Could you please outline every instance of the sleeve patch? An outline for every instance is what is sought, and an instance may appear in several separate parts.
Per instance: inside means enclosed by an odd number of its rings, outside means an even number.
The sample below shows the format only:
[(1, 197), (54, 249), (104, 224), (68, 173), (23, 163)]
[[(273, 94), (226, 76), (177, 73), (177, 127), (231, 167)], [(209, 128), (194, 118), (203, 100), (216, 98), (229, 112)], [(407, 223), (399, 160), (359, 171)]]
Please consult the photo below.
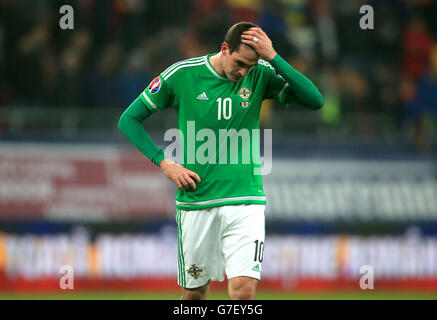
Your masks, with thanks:
[(148, 87), (149, 92), (152, 94), (153, 94), (157, 93), (160, 89), (162, 85), (162, 82), (160, 78), (159, 77), (155, 77), (157, 78), (153, 79)]

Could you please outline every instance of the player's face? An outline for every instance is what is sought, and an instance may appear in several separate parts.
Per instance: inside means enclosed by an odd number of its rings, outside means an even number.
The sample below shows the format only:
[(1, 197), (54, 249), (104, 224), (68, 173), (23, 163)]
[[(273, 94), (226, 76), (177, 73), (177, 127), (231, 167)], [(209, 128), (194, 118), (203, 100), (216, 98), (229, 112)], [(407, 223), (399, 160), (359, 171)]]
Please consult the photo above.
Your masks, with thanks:
[(224, 60), (223, 69), (226, 76), (230, 81), (235, 82), (239, 81), (250, 72), (253, 67), (257, 65), (258, 61), (258, 55), (255, 50), (253, 50), (245, 46), (240, 46), (240, 48), (230, 54), (229, 52), (229, 48), (225, 48), (224, 55), (225, 59)]

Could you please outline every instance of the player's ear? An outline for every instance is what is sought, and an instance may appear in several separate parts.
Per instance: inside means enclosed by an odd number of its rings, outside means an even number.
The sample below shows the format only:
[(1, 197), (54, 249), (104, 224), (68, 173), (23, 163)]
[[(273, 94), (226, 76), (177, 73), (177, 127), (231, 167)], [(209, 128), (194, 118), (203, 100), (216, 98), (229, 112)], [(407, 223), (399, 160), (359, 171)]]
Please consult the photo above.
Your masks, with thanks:
[(221, 46), (221, 52), (224, 56), (225, 55), (229, 53), (229, 46), (227, 42), (223, 42)]

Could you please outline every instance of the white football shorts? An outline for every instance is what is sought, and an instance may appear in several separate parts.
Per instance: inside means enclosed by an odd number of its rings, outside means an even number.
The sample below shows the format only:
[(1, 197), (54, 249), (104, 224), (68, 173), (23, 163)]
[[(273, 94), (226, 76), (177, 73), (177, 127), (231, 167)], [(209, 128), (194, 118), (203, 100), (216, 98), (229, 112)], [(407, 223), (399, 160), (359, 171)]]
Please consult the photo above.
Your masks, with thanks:
[(196, 288), (204, 285), (210, 280), (224, 281), (224, 269), (228, 279), (240, 276), (245, 276), (260, 279), (262, 266), (265, 236), (265, 219), (264, 215), (265, 205), (250, 204), (233, 205), (209, 208), (201, 210), (182, 210), (178, 209), (176, 215), (178, 243), (178, 285), (187, 288)]

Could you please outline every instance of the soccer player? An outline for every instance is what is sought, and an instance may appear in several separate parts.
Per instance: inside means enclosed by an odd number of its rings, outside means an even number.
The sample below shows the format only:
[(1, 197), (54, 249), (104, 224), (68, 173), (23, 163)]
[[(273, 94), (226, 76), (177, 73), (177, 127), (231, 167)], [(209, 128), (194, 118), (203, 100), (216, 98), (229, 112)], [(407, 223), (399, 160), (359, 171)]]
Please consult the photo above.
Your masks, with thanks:
[[(161, 168), (162, 172), (177, 186), (176, 213), (178, 248), (178, 283), (182, 288), (182, 299), (205, 299), (211, 280), (224, 281), (223, 265), (228, 279), (228, 294), (231, 299), (255, 299), (256, 286), (261, 274), (265, 235), (264, 213), (266, 201), (260, 174), (255, 171), (261, 166), (256, 156), (247, 160), (247, 153), (260, 155), (257, 137), (238, 145), (237, 155), (227, 141), (243, 137), (242, 130), (258, 130), (261, 104), (264, 99), (277, 99), (287, 107), (295, 103), (314, 110), (323, 107), (323, 97), (315, 85), (278, 55), (266, 33), (254, 23), (241, 22), (232, 26), (226, 34), (219, 52), (178, 62), (169, 67), (153, 80), (150, 84), (126, 110), (119, 120), (119, 128), (145, 156)], [(142, 126), (142, 122), (152, 114), (170, 106), (176, 107), (182, 149), (181, 166), (165, 156), (163, 151), (156, 146)]]

